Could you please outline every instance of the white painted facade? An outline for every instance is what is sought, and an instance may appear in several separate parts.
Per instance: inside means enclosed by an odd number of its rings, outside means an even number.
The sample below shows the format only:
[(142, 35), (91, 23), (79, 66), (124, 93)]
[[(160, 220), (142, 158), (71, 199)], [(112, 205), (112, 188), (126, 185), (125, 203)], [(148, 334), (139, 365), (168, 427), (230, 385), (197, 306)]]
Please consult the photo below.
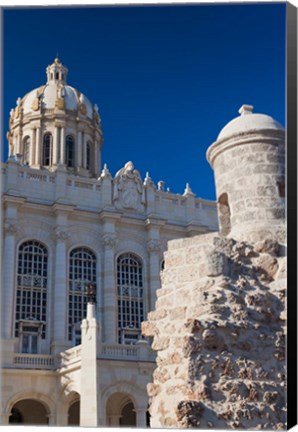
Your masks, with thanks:
[[(102, 129), (97, 107), (92, 105), (88, 98), (66, 83), (67, 69), (56, 59), (47, 69), (47, 83), (17, 100), (17, 107), (12, 110), (8, 135), (9, 159), (2, 167), (3, 219), (2, 342), (1, 418), (4, 425), (13, 422), (58, 425), (79, 424), (79, 403), (93, 412), (87, 418), (82, 410), (81, 424), (87, 425), (129, 425), (146, 426), (146, 415), (148, 400), (146, 388), (155, 367), (155, 354), (151, 351), (150, 342), (141, 338), (141, 322), (155, 306), (156, 291), (160, 286), (160, 273), (168, 240), (191, 236), (218, 230), (216, 203), (196, 198), (187, 184), (183, 196), (164, 191), (162, 181), (156, 186), (147, 173), (145, 180), (129, 161), (113, 178), (106, 165), (101, 168)], [(97, 301), (93, 317), (81, 324), (87, 313), (84, 287), (87, 282), (96, 283)], [(81, 331), (89, 332), (93, 327), (92, 339), (81, 336)]]

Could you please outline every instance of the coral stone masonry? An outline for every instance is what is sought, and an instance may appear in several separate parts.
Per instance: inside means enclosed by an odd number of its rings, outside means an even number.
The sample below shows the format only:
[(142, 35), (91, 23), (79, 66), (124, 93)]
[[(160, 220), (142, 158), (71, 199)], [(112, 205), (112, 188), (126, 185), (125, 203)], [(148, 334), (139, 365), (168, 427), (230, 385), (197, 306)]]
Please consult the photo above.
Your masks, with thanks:
[(155, 310), (148, 314), (148, 320), (142, 324), (143, 335), (153, 336), (152, 348), (157, 351), (157, 366), (153, 374), (153, 382), (147, 385), (152, 427), (161, 427), (217, 429), (286, 429), (286, 382), (285, 359), (286, 315), (285, 306), (286, 284), (286, 263), (284, 201), (284, 132), (281, 126), (268, 116), (251, 114), (252, 106), (244, 106), (241, 110), (242, 116), (225, 127), (214, 144), (208, 149), (208, 157), (214, 167), (218, 200), (220, 231), (191, 238), (170, 241), (165, 256), (165, 267), (161, 274), (162, 288), (158, 290)]

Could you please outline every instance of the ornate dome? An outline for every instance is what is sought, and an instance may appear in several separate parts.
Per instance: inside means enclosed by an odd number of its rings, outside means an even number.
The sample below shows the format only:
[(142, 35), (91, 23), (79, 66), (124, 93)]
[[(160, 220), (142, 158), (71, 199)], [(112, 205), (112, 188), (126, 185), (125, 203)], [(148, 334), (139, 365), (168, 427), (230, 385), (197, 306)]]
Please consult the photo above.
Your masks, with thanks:
[[(72, 111), (76, 111), (80, 110), (81, 114), (86, 115), (89, 119), (93, 119), (94, 113), (92, 104), (88, 98), (85, 95), (66, 83), (68, 69), (62, 64), (58, 58), (56, 58), (53, 63), (47, 67), (47, 82), (46, 84), (27, 93), (21, 100), (24, 115), (36, 111), (40, 104), (42, 109), (51, 109), (58, 108)], [(95, 106), (95, 110), (97, 113), (97, 107)]]
[(254, 132), (265, 130), (284, 130), (283, 126), (271, 117), (265, 114), (261, 114), (253, 113), (253, 106), (249, 105), (243, 105), (239, 110), (240, 116), (232, 120), (222, 129), (217, 138), (217, 141), (228, 138), (228, 137), (245, 133)]
[(18, 98), (16, 108), (11, 110), (10, 114), (9, 129), (7, 136), (9, 143), (9, 156), (16, 156), (21, 163), (37, 169), (44, 168), (51, 170), (56, 170), (58, 166), (62, 166), (71, 173), (84, 176), (97, 176), (100, 171), (101, 147), (103, 142), (100, 118), (97, 105), (93, 105), (87, 97), (66, 82), (68, 70), (57, 57), (52, 64), (47, 67), (47, 80), (46, 84), (31, 91), (22, 98)]

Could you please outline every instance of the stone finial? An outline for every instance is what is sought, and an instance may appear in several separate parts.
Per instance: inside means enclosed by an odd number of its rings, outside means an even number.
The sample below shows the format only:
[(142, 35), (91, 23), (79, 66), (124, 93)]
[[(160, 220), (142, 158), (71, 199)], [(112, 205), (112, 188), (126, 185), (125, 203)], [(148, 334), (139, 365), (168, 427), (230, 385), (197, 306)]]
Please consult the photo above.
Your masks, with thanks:
[(107, 178), (107, 177), (111, 178), (111, 175), (108, 168), (106, 163), (105, 163), (100, 177), (103, 178)]
[(189, 183), (186, 183), (186, 185), (183, 196), (195, 196), (195, 195), (192, 191), (189, 185)]
[(16, 105), (19, 107), (21, 103), (21, 99), (19, 96), (16, 101)]
[(144, 186), (150, 186), (154, 187), (154, 183), (151, 178), (148, 171), (147, 173), (146, 171), (146, 176), (144, 180)]
[(245, 104), (241, 106), (238, 112), (239, 112), (241, 116), (242, 115), (252, 114), (252, 112), (254, 108), (252, 105), (247, 105)]
[(160, 191), (164, 191), (164, 188), (165, 182), (161, 180), (157, 183), (158, 187), (159, 192)]

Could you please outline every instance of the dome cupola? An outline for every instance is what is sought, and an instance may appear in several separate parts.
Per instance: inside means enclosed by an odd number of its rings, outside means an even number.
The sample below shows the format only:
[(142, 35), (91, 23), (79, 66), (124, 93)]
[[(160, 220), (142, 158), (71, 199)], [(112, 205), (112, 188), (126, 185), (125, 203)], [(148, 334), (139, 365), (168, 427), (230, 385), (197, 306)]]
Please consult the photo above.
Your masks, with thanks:
[(54, 62), (50, 65), (48, 66), (46, 70), (47, 76), (47, 84), (54, 83), (59, 83), (66, 84), (66, 81), (68, 70), (65, 66), (63, 66), (59, 59), (60, 58), (55, 58)]
[(17, 98), (17, 105), (10, 113), (9, 131), (7, 135), (9, 142), (9, 156), (16, 156), (21, 163), (37, 169), (44, 168), (54, 171), (60, 166), (75, 174), (90, 177), (97, 177), (101, 170), (100, 162), (101, 154), (101, 148), (103, 140), (101, 126), (101, 122), (98, 111), (98, 106), (92, 104), (89, 98), (75, 88), (67, 84), (68, 69), (63, 65), (59, 59), (55, 58), (54, 62), (46, 68), (47, 83), (29, 92), (22, 98)]

